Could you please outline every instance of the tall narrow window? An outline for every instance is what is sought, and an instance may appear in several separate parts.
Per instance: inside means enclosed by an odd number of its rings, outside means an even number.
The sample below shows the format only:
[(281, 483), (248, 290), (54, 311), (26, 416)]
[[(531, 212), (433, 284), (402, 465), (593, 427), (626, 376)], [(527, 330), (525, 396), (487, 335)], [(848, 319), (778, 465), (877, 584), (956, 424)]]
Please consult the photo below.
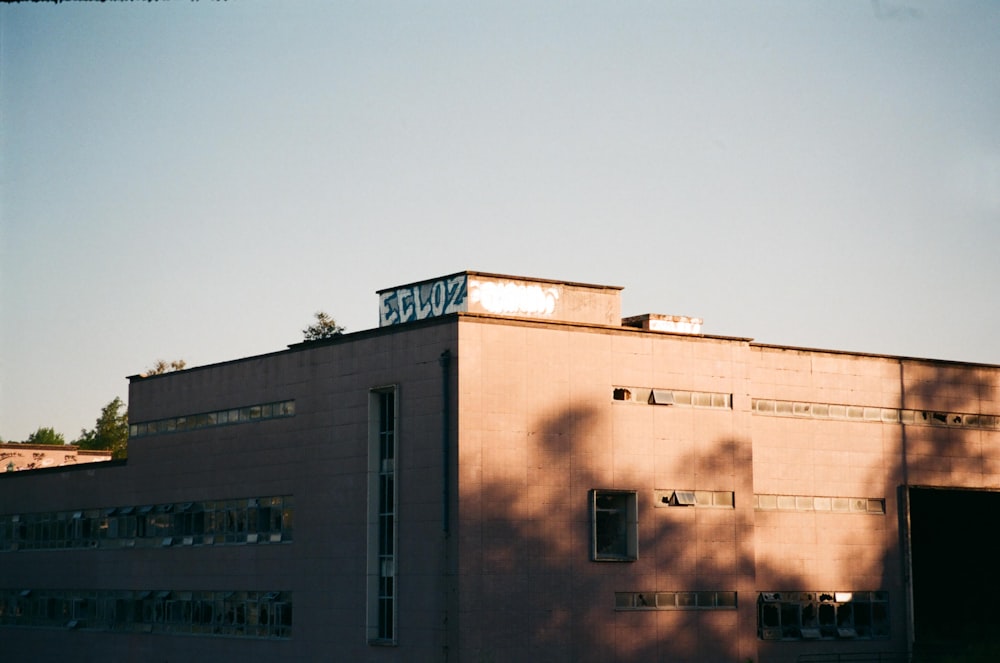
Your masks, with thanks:
[(396, 642), (396, 547), (397, 539), (396, 516), (397, 511), (395, 462), (397, 438), (396, 431), (396, 388), (372, 390), (370, 400), (369, 479), (368, 631), (371, 643), (390, 644)]
[(632, 491), (592, 490), (590, 494), (591, 504), (591, 558), (595, 561), (632, 561), (637, 559), (637, 493)]

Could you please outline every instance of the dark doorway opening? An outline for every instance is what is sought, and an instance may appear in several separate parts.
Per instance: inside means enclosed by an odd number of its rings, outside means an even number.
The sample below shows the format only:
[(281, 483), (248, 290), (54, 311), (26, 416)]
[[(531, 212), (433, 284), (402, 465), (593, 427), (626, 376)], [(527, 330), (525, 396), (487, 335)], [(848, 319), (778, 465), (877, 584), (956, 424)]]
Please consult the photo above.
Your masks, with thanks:
[(1000, 534), (995, 523), (1000, 517), (1000, 492), (920, 488), (910, 488), (910, 512), (914, 624), (916, 645), (943, 645), (963, 649), (1000, 641), (1000, 628), (994, 607), (1000, 594)]

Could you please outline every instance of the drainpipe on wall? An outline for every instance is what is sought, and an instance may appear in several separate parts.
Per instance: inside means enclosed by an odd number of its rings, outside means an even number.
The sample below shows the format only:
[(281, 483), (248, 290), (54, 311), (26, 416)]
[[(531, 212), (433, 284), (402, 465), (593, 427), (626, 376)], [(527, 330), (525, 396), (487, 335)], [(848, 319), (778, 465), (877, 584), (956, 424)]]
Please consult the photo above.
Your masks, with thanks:
[(444, 350), (439, 357), (439, 364), (442, 369), (442, 404), (441, 439), (442, 461), (442, 530), (447, 538), (450, 532), (450, 511), (449, 507), (450, 495), (450, 371), (451, 355), (450, 350)]
[(901, 476), (902, 483), (897, 496), (898, 514), (901, 533), (900, 539), (903, 574), (906, 628), (907, 661), (912, 661), (915, 637), (913, 584), (912, 583), (912, 546), (910, 510), (907, 447), (907, 430), (902, 418), (902, 412), (906, 409), (904, 371), (903, 359), (899, 359), (900, 408)]

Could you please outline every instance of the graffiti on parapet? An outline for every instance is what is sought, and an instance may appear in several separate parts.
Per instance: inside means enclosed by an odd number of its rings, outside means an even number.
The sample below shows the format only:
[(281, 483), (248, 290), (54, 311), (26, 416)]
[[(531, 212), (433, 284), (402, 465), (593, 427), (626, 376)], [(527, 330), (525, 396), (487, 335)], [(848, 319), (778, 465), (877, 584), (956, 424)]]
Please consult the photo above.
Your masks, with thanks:
[(484, 281), (474, 279), (469, 281), (469, 294), (471, 303), (480, 305), (487, 312), (497, 314), (532, 315), (551, 315), (554, 311), (560, 293), (556, 286), (544, 287), (534, 284), (521, 284), (513, 282)]
[(558, 286), (501, 279), (470, 278), (466, 273), (443, 278), (400, 287), (380, 292), (380, 327), (421, 320), (459, 312), (471, 312), (536, 317), (552, 316), (562, 292)]
[(464, 274), (394, 289), (380, 293), (380, 327), (430, 318), (466, 310), (467, 275)]

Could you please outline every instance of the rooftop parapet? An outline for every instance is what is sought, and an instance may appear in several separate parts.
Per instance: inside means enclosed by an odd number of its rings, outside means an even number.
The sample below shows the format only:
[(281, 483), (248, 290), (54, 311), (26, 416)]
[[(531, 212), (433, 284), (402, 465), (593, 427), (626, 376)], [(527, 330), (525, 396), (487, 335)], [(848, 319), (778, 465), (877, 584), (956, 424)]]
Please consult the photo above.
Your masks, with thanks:
[(604, 325), (618, 325), (620, 321), (620, 287), (586, 284), (466, 271), (460, 273), (378, 291), (379, 299), (379, 326), (382, 327), (462, 312), (489, 314), (509, 317)]

